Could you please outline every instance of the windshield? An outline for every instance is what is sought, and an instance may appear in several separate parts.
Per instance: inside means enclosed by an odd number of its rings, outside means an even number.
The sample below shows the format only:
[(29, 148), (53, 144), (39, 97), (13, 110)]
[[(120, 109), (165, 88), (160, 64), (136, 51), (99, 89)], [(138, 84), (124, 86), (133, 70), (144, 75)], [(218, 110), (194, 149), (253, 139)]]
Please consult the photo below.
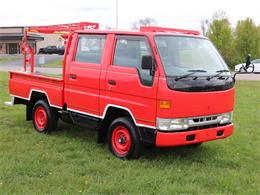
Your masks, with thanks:
[[(180, 36), (160, 35), (155, 37), (156, 44), (160, 55), (161, 60), (163, 64), (166, 76), (181, 76), (185, 75), (191, 71), (196, 70), (201, 70), (196, 73), (196, 76), (207, 76), (216, 74), (217, 71), (224, 70), (228, 70), (226, 63), (224, 61), (213, 45), (209, 40), (200, 38)], [(229, 72), (224, 72), (223, 75), (230, 74)]]

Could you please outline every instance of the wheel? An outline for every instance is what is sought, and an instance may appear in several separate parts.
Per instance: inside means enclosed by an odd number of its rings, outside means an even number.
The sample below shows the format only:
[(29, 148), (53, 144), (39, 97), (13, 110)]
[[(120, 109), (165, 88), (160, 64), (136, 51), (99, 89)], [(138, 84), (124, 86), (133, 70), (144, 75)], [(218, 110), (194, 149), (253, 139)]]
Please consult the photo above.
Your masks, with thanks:
[(254, 72), (254, 64), (250, 64), (248, 67), (247, 72), (252, 73), (250, 72)]
[(239, 72), (247, 72), (246, 68), (243, 66), (241, 66), (239, 70)]
[(239, 71), (240, 72), (248, 72), (249, 73), (254, 72), (254, 64), (251, 63), (248, 67), (247, 69), (243, 64), (240, 68)]
[(142, 151), (142, 146), (139, 134), (137, 133), (137, 129), (136, 127), (130, 119), (126, 117), (122, 117), (114, 120), (109, 127), (108, 134), (108, 140), (109, 148), (113, 155), (114, 155), (119, 158), (124, 159), (131, 159), (138, 158), (140, 155)]
[(42, 133), (47, 133), (56, 130), (57, 126), (58, 118), (58, 114), (56, 110), (50, 107), (46, 100), (38, 100), (35, 104), (33, 108), (32, 116), (34, 128), (35, 128), (37, 132)]

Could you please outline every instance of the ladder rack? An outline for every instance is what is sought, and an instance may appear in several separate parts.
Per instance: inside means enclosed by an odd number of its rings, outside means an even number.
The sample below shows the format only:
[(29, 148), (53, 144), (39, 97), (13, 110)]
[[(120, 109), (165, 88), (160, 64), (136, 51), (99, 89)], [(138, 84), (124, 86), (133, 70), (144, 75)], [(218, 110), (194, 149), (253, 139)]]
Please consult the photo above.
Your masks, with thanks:
[[(65, 40), (65, 44), (70, 44), (70, 35), (77, 30), (99, 29), (99, 25), (98, 23), (86, 22), (81, 22), (79, 23), (59, 24), (58, 25), (38, 26), (34, 26), (25, 28), (24, 35), (22, 42), (20, 46), (21, 50), (21, 54), (22, 52), (24, 56), (24, 70), (26, 73), (27, 65), (28, 63), (31, 67), (31, 72), (34, 72), (34, 67), (35, 63), (34, 62), (34, 58), (35, 52), (33, 47), (28, 44), (28, 37), (27, 33), (30, 32), (36, 33), (51, 34), (60, 34), (63, 39)], [(65, 56), (67, 52), (65, 50)]]
[(196, 35), (200, 35), (200, 32), (199, 31), (189, 30), (182, 29), (170, 28), (161, 27), (149, 26), (143, 26), (145, 27), (140, 27), (140, 31), (143, 32), (169, 32), (174, 33), (187, 34)]

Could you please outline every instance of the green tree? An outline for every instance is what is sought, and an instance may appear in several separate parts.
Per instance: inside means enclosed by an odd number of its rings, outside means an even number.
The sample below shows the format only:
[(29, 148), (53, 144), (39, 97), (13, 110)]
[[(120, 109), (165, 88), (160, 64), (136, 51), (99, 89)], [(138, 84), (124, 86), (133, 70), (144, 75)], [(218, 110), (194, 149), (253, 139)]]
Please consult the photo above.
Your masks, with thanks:
[(229, 22), (225, 14), (224, 15), (222, 11), (220, 16), (216, 13), (215, 13), (212, 21), (209, 27), (209, 29), (207, 35), (211, 41), (212, 41), (219, 51), (229, 66), (230, 66), (234, 65), (233, 60), (233, 52), (234, 54), (233, 47), (233, 41), (232, 30)]
[(141, 19), (137, 21), (136, 21), (133, 23), (131, 28), (135, 30), (137, 30), (141, 27), (139, 26), (156, 26), (156, 24), (157, 24), (155, 19), (148, 17), (147, 18)]
[(252, 56), (252, 58), (259, 58), (260, 56), (260, 32), (259, 27), (257, 27), (251, 18), (245, 18), (247, 19), (238, 21), (235, 32), (235, 44), (236, 50), (240, 60), (242, 61), (244, 60), (246, 55), (250, 53)]
[[(258, 30), (258, 35), (259, 41), (258, 45), (260, 45), (260, 25), (259, 24), (257, 28)], [(258, 48), (258, 57), (260, 57), (260, 46)]]

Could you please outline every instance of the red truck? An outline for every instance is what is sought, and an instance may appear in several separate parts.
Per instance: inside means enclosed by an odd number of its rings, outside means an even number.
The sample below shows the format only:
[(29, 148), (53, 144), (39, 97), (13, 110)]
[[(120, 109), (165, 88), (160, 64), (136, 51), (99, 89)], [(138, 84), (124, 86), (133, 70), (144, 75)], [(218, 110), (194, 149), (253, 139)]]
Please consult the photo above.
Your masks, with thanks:
[[(99, 143), (108, 143), (110, 151), (117, 157), (129, 159), (139, 157), (144, 145), (153, 145), (159, 147), (168, 147), (186, 145), (197, 146), (204, 142), (229, 137), (233, 132), (232, 114), (234, 105), (234, 81), (226, 64), (211, 42), (197, 31), (156, 27), (141, 27), (139, 31), (104, 30), (80, 28), (67, 28), (58, 26), (29, 28), (28, 32), (40, 32), (44, 33), (67, 32), (62, 36), (66, 38), (66, 47), (64, 57), (62, 79), (48, 77), (35, 72), (33, 66), (33, 49), (26, 45), (26, 36), (24, 40), (23, 50), (25, 57), (25, 69), (28, 62), (32, 65), (31, 72), (25, 71), (10, 71), (9, 88), (12, 99), (11, 104), (26, 104), (26, 120), (32, 120), (37, 133), (45, 133), (55, 130), (59, 119), (74, 124), (97, 130)], [(31, 59), (26, 57), (31, 52)]]

